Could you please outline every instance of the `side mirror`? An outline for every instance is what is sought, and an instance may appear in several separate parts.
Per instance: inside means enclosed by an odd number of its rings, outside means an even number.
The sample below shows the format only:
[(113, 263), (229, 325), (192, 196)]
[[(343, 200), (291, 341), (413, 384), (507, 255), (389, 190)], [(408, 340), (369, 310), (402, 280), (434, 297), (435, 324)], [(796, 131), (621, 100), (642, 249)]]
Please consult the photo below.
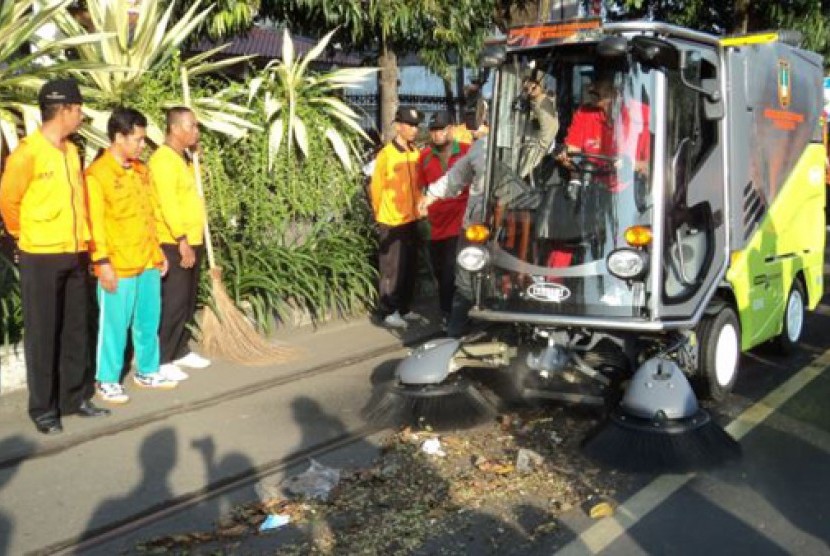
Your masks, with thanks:
[(479, 57), (479, 66), (483, 68), (497, 68), (506, 60), (506, 48), (504, 44), (500, 43), (501, 44), (485, 44)]
[(630, 39), (630, 47), (632, 55), (636, 61), (645, 66), (657, 69), (678, 69), (680, 66), (680, 53), (676, 46), (667, 41), (653, 37), (645, 36), (637, 36)]
[(680, 79), (684, 86), (703, 95), (710, 104), (719, 104), (721, 99), (720, 92), (717, 87), (717, 81), (713, 79), (701, 79), (701, 85), (699, 86), (690, 82), (687, 77), (685, 70), (689, 67), (690, 63), (689, 53), (686, 51), (680, 53), (680, 71), (679, 73)]

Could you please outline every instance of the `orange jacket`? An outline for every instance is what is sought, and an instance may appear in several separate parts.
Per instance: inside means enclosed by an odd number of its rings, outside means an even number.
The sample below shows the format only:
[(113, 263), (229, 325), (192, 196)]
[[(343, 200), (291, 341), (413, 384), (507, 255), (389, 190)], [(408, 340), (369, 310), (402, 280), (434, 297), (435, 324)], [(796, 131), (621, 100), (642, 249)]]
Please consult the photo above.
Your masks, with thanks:
[(202, 244), (206, 216), (204, 202), (198, 192), (194, 168), (184, 158), (168, 145), (161, 145), (149, 159), (151, 181), (160, 206), (160, 217), (157, 223), (157, 232), (160, 242), (166, 244), (175, 244), (185, 236), (191, 246)]
[(0, 184), (0, 211), (7, 230), (17, 241), (19, 247), (23, 252), (41, 254), (72, 253), (86, 251), (90, 234), (87, 222), (86, 203), (86, 193), (80, 159), (76, 147), (67, 140), (65, 153), (56, 147), (38, 130), (22, 140), (20, 144), (8, 158)]
[(418, 177), (417, 165), (420, 153), (417, 148), (402, 149), (394, 140), (382, 148), (378, 154), (370, 186), (371, 201), (376, 221), (389, 226), (399, 226), (419, 219), (417, 205), (422, 195)]
[(119, 277), (135, 276), (146, 269), (161, 266), (164, 259), (156, 234), (156, 218), (157, 206), (150, 182), (147, 167), (139, 161), (133, 161), (128, 169), (122, 166), (108, 149), (87, 169), (86, 174), (89, 197), (89, 216), (92, 235), (91, 254), (93, 263), (110, 262)]

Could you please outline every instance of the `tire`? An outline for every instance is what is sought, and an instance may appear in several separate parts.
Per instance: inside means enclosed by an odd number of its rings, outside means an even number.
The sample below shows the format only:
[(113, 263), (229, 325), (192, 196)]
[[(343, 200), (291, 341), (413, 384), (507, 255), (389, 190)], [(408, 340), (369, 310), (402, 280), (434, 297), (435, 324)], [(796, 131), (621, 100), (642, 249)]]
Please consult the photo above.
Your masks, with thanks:
[(785, 306), (781, 334), (775, 339), (775, 343), (781, 353), (788, 355), (794, 352), (803, 334), (805, 322), (805, 301), (806, 297), (803, 286), (800, 281), (796, 279), (793, 284), (788, 294)]
[(739, 368), (741, 337), (739, 320), (734, 310), (730, 306), (726, 306), (715, 315), (706, 317), (701, 322), (698, 329), (698, 338), (700, 347), (699, 364), (695, 382), (696, 390), (699, 397), (718, 401), (722, 401), (729, 395), (736, 381)]

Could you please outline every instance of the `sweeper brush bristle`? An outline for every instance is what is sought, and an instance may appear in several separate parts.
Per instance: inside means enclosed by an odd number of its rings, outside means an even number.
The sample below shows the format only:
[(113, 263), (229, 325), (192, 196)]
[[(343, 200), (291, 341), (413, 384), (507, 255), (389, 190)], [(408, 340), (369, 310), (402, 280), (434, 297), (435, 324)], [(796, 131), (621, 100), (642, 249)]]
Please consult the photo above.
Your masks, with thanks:
[(684, 472), (713, 468), (740, 457), (742, 451), (740, 445), (703, 410), (688, 419), (658, 421), (638, 418), (624, 414), (618, 409), (601, 429), (583, 443), (583, 450), (587, 456), (603, 466), (629, 472)]
[(370, 422), (392, 426), (407, 425), (436, 430), (470, 427), (495, 417), (497, 409), (474, 384), (464, 379), (438, 385), (410, 386), (397, 383), (379, 389), (368, 403), (363, 413), (365, 419)]

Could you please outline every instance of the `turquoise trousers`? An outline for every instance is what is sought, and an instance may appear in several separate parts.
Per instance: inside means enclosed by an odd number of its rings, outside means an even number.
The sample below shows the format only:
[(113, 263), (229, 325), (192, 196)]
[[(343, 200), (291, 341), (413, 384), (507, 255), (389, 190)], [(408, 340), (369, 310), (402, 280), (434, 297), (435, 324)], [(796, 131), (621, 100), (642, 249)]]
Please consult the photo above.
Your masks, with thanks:
[(137, 276), (118, 279), (116, 291), (111, 293), (103, 289), (99, 283), (97, 287), (97, 294), (99, 305), (99, 329), (97, 343), (97, 361), (96, 380), (103, 383), (119, 383), (123, 366), (128, 331), (131, 331), (137, 372), (143, 375), (155, 374), (159, 369), (159, 341), (158, 334), (161, 310), (161, 277), (158, 269), (146, 270)]

